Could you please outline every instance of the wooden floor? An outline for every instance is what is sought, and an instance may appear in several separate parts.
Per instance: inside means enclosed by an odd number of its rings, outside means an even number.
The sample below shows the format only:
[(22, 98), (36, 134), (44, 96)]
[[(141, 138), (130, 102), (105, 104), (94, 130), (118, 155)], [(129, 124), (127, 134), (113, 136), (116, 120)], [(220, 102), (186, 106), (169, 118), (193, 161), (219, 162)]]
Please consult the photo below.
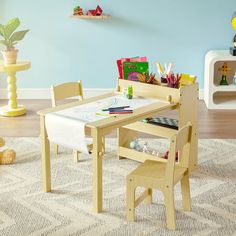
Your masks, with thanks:
[[(24, 104), (27, 108), (28, 111), (26, 115), (18, 117), (7, 118), (5, 117), (0, 117), (0, 137), (35, 137), (39, 136), (39, 116), (37, 115), (37, 111), (46, 108), (50, 107), (50, 100), (21, 100), (18, 104)], [(199, 101), (199, 138), (219, 138), (223, 139), (232, 138), (236, 138), (236, 110), (207, 110), (205, 105), (203, 101)], [(4, 105), (8, 102), (5, 100), (0, 100), (0, 106)], [(168, 116), (175, 117), (175, 115), (172, 111)], [(115, 132), (111, 135), (114, 136)]]

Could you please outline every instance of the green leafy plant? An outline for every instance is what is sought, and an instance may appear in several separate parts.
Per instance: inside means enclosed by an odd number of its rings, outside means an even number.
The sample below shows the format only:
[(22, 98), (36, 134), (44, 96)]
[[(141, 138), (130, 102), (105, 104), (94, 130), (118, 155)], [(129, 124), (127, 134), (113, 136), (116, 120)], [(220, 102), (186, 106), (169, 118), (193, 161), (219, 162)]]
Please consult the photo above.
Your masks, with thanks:
[(0, 37), (1, 35), (2, 39), (0, 39), (0, 44), (4, 45), (5, 46), (7, 51), (9, 51), (14, 50), (14, 46), (25, 37), (25, 36), (29, 30), (16, 31), (16, 29), (20, 26), (20, 22), (19, 18), (14, 18), (10, 20), (4, 25), (0, 24)]

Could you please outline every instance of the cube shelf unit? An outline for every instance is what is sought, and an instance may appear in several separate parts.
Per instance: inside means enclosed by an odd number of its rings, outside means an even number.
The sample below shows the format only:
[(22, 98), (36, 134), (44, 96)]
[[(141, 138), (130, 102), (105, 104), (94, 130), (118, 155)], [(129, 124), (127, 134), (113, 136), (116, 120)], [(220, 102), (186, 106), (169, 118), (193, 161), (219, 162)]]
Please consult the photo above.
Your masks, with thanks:
[[(215, 51), (210, 51), (206, 54), (205, 59), (205, 64), (204, 87), (204, 100), (208, 109), (236, 109), (236, 85), (233, 84), (233, 80), (234, 74), (236, 70), (236, 56), (231, 55), (228, 50), (217, 50)], [(222, 67), (222, 66), (225, 61), (232, 70), (228, 72), (227, 79), (229, 85), (219, 85), (221, 80), (222, 75), (218, 68)]]

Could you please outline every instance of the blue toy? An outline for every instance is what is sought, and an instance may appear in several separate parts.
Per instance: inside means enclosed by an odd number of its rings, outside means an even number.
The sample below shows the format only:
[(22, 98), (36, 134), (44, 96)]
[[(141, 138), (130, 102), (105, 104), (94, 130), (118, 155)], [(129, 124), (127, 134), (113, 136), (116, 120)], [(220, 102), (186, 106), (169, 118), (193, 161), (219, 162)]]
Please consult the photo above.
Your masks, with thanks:
[(130, 142), (130, 148), (136, 150), (137, 151), (141, 151), (141, 146), (138, 139), (136, 137), (136, 139)]

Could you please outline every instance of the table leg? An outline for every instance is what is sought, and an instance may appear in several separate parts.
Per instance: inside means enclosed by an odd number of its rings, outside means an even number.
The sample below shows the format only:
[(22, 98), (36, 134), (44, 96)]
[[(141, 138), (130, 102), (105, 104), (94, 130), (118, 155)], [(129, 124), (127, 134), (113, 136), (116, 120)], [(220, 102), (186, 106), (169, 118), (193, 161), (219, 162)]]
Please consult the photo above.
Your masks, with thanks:
[(92, 130), (93, 144), (93, 210), (95, 213), (99, 213), (102, 212), (102, 187), (102, 162), (103, 152), (102, 138), (100, 134), (99, 135), (99, 130), (95, 129)]
[(17, 92), (16, 79), (15, 72), (8, 72), (7, 83), (8, 81), (8, 97), (9, 101), (8, 102), (8, 106), (5, 106), (0, 109), (0, 115), (7, 116), (18, 116), (22, 115), (26, 113), (26, 110), (24, 106), (18, 106), (17, 99)]
[(46, 192), (50, 192), (51, 190), (51, 174), (50, 155), (50, 147), (45, 126), (45, 118), (46, 117), (42, 116), (40, 118), (40, 124), (41, 132), (40, 136), (41, 140), (41, 147), (42, 165), (42, 173), (43, 191)]

